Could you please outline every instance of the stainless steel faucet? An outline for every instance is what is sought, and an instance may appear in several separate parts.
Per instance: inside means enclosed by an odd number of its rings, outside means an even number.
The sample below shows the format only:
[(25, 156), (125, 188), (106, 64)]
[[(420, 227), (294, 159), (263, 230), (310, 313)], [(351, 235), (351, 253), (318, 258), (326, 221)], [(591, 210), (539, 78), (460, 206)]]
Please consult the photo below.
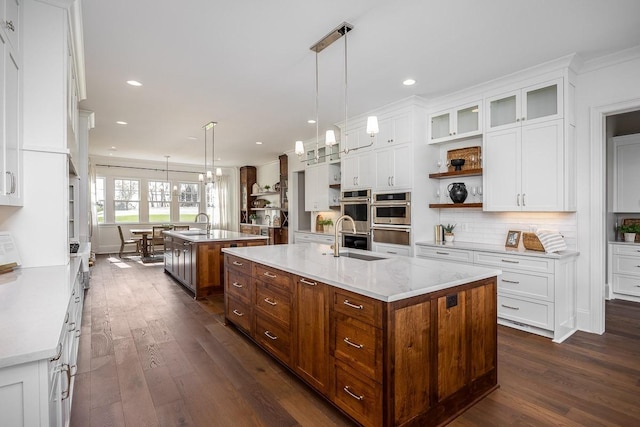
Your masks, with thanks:
[(206, 230), (208, 234), (211, 230), (211, 227), (210, 218), (208, 214), (203, 212), (201, 212), (197, 214), (194, 220), (194, 222), (198, 222), (200, 216), (204, 215), (207, 221), (206, 226)]
[(353, 228), (353, 232), (356, 233), (356, 226), (353, 218), (348, 215), (342, 215), (335, 221), (334, 232), (334, 244), (332, 245), (334, 252), (334, 257), (339, 257), (339, 239), (338, 241), (339, 227), (340, 225), (345, 219), (351, 221), (352, 226)]

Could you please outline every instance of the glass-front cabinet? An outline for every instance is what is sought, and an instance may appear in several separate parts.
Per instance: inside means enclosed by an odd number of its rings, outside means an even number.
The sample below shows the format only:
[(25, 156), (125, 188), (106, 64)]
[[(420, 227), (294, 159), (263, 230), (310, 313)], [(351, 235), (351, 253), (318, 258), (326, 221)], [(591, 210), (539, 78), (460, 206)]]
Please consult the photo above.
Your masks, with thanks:
[(475, 136), (482, 133), (481, 105), (481, 101), (477, 101), (450, 109), (431, 114), (429, 118), (430, 127), (429, 142), (435, 143), (458, 139)]
[(563, 117), (563, 94), (562, 79), (550, 81), (486, 98), (487, 121), (486, 126), (487, 131), (492, 130), (506, 129), (514, 126), (518, 126), (556, 119)]

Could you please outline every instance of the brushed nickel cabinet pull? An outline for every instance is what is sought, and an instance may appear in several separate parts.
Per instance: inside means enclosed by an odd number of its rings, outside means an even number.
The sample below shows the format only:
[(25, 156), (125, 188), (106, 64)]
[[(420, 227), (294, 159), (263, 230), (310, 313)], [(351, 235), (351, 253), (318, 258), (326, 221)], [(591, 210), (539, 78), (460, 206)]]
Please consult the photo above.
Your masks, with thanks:
[(277, 304), (277, 302), (276, 301), (272, 301), (271, 299), (267, 297), (267, 298), (264, 299), (264, 301), (273, 306), (276, 306)]
[(268, 330), (264, 332), (265, 335), (272, 340), (277, 340), (278, 338), (278, 337), (271, 334)]
[(300, 282), (311, 286), (316, 286), (317, 284), (317, 282), (315, 282), (309, 281), (301, 277)]
[(243, 285), (242, 285), (237, 282), (233, 282), (232, 285), (233, 286), (239, 288), (243, 288)]
[(445, 252), (436, 251), (436, 254), (441, 255), (450, 255), (449, 253)]
[(518, 284), (520, 283), (519, 281), (515, 281), (504, 279), (501, 280), (506, 283)]
[(233, 265), (239, 266), (243, 266), (243, 263), (237, 261), (233, 261)]
[(363, 309), (363, 306), (361, 305), (356, 305), (351, 303), (347, 300), (344, 300), (343, 304), (348, 306), (352, 308), (359, 309)]
[(244, 313), (242, 313), (238, 311), (235, 308), (233, 311), (233, 315), (234, 314), (240, 317), (244, 316)]
[(347, 337), (346, 337), (342, 340), (346, 343), (351, 346), (359, 349), (363, 348), (363, 346), (362, 344), (358, 344), (351, 342), (349, 338)]
[(519, 261), (505, 259), (501, 259), (502, 262), (510, 263), (519, 264)]
[(345, 386), (343, 389), (345, 392), (355, 399), (359, 401), (363, 400), (365, 396), (361, 395), (357, 395), (350, 391), (350, 390), (349, 386)]
[(514, 307), (502, 304), (501, 305), (502, 307), (513, 310), (519, 310), (519, 307)]
[(264, 272), (263, 275), (267, 277), (272, 278), (272, 279), (277, 277), (277, 275), (272, 274), (268, 272)]

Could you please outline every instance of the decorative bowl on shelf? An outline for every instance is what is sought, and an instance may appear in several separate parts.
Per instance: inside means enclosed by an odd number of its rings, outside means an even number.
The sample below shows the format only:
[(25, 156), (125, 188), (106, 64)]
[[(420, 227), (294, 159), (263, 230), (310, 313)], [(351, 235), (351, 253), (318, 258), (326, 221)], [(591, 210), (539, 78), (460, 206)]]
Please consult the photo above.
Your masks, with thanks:
[(457, 171), (461, 171), (462, 169), (462, 167), (465, 163), (465, 159), (452, 159), (450, 162), (451, 165), (454, 166), (454, 170)]

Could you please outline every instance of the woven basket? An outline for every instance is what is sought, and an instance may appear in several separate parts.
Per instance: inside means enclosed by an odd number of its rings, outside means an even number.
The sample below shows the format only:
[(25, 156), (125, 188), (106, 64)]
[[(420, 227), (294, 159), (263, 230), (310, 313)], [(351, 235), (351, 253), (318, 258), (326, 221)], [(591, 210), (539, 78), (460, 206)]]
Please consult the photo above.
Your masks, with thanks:
[[(467, 170), (472, 169), (481, 168), (481, 149), (480, 145), (475, 147), (469, 147), (458, 149), (451, 150), (447, 151), (447, 161), (451, 161), (453, 159), (465, 159), (465, 164), (461, 168), (461, 170)], [(448, 171), (451, 172), (455, 170), (455, 166), (449, 166)], [(471, 156), (475, 156), (475, 163), (472, 164), (471, 160)]]
[(542, 244), (538, 238), (535, 233), (523, 232), (523, 244), (525, 249), (544, 252), (545, 250)]

